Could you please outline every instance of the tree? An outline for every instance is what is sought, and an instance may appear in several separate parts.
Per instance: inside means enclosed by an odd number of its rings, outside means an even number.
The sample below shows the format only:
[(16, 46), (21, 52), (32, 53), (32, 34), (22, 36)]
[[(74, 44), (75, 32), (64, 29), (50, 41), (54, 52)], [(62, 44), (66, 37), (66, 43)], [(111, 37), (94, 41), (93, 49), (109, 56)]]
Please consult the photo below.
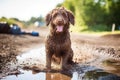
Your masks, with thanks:
[[(76, 18), (76, 26), (81, 27), (81, 26), (85, 26), (85, 25), (89, 27), (92, 26), (98, 25), (102, 25), (111, 26), (114, 22), (118, 27), (120, 24), (120, 8), (119, 10), (120, 6), (120, 0), (65, 0), (62, 5), (65, 6), (65, 7), (73, 12)], [(108, 30), (112, 27), (108, 27), (106, 29)]]
[(7, 20), (7, 18), (5, 17), (1, 17), (0, 20), (2, 22), (6, 22)]
[(109, 24), (110, 25), (114, 23), (118, 26), (120, 26), (120, 0), (106, 0), (106, 5), (108, 6), (107, 9), (108, 13), (107, 24)]

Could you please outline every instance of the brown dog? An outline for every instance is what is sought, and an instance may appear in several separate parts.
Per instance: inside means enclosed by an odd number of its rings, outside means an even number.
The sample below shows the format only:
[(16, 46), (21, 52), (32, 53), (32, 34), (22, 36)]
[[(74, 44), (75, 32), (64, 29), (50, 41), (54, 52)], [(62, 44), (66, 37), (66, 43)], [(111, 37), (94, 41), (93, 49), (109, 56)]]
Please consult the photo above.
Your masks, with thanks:
[(73, 62), (72, 60), (73, 56), (73, 52), (71, 48), (71, 43), (69, 31), (69, 27), (70, 23), (74, 25), (74, 17), (72, 13), (64, 8), (65, 7), (61, 7), (54, 9), (49, 13), (48, 13), (46, 17), (46, 21), (47, 27), (50, 23), (50, 31), (49, 35), (48, 35), (45, 43), (46, 53), (46, 66), (48, 70), (51, 70), (51, 61), (54, 60), (56, 62), (61, 64), (62, 69), (68, 69), (69, 67), (68, 63), (69, 64), (72, 64)]

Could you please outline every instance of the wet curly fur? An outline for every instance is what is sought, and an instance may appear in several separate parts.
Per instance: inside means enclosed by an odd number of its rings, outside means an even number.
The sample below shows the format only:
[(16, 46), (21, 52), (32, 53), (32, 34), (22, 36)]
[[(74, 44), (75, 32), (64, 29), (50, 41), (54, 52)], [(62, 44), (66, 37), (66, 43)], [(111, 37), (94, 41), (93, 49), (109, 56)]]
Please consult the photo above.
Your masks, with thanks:
[(71, 12), (67, 10), (63, 7), (58, 7), (60, 8), (56, 8), (54, 9), (46, 15), (46, 24), (47, 26), (50, 25), (50, 30), (49, 35), (48, 35), (45, 43), (46, 57), (46, 65), (47, 69), (49, 69), (50, 71), (51, 67), (51, 63), (53, 60), (58, 63), (61, 64), (61, 68), (64, 69), (69, 69), (70, 65), (68, 65), (73, 63), (72, 58), (73, 60), (73, 50), (71, 48), (71, 43), (69, 31), (69, 28), (70, 22), (73, 26), (74, 24), (74, 17), (72, 13), (73, 12)]

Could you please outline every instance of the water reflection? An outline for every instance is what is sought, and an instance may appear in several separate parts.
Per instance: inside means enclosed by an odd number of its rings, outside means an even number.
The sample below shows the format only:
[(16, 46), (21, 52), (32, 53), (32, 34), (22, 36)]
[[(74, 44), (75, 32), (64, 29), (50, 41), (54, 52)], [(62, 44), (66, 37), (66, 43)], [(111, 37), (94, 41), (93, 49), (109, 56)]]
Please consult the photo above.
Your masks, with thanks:
[(106, 72), (102, 70), (98, 69), (96, 70), (90, 71), (84, 72), (86, 73), (73, 72), (73, 74), (67, 73), (69, 74), (57, 72), (43, 72), (35, 73), (30, 70), (26, 71), (28, 70), (19, 70), (24, 74), (16, 75), (18, 76), (14, 75), (11, 75), (6, 77), (0, 80), (120, 80), (120, 77), (116, 75), (109, 73)]
[(46, 73), (46, 80), (71, 80), (71, 78), (72, 76), (65, 75), (61, 73)]
[(18, 76), (14, 75), (11, 75), (6, 77), (0, 80), (45, 80), (45, 73), (40, 72), (42, 73), (32, 74), (32, 71), (20, 70), (23, 74), (17, 75)]
[(62, 73), (47, 73), (43, 72), (35, 73), (30, 70), (29, 71), (23, 70), (19, 70), (24, 74), (16, 75), (18, 76), (14, 75), (11, 75), (6, 77), (0, 80), (71, 80), (71, 76), (66, 75)]

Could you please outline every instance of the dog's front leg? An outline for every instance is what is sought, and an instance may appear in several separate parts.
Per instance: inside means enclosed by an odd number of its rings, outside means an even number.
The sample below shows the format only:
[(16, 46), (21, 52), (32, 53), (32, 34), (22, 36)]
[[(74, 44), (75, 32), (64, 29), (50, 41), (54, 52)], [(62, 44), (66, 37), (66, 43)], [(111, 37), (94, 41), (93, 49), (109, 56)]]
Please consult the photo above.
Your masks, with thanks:
[(46, 54), (46, 65), (47, 71), (50, 71), (51, 69), (51, 63), (52, 55), (47, 49)]
[(67, 63), (69, 56), (70, 55), (65, 54), (64, 56), (63, 54), (61, 61), (62, 59), (61, 64), (61, 66), (63, 70), (65, 70), (69, 69), (69, 67)]

